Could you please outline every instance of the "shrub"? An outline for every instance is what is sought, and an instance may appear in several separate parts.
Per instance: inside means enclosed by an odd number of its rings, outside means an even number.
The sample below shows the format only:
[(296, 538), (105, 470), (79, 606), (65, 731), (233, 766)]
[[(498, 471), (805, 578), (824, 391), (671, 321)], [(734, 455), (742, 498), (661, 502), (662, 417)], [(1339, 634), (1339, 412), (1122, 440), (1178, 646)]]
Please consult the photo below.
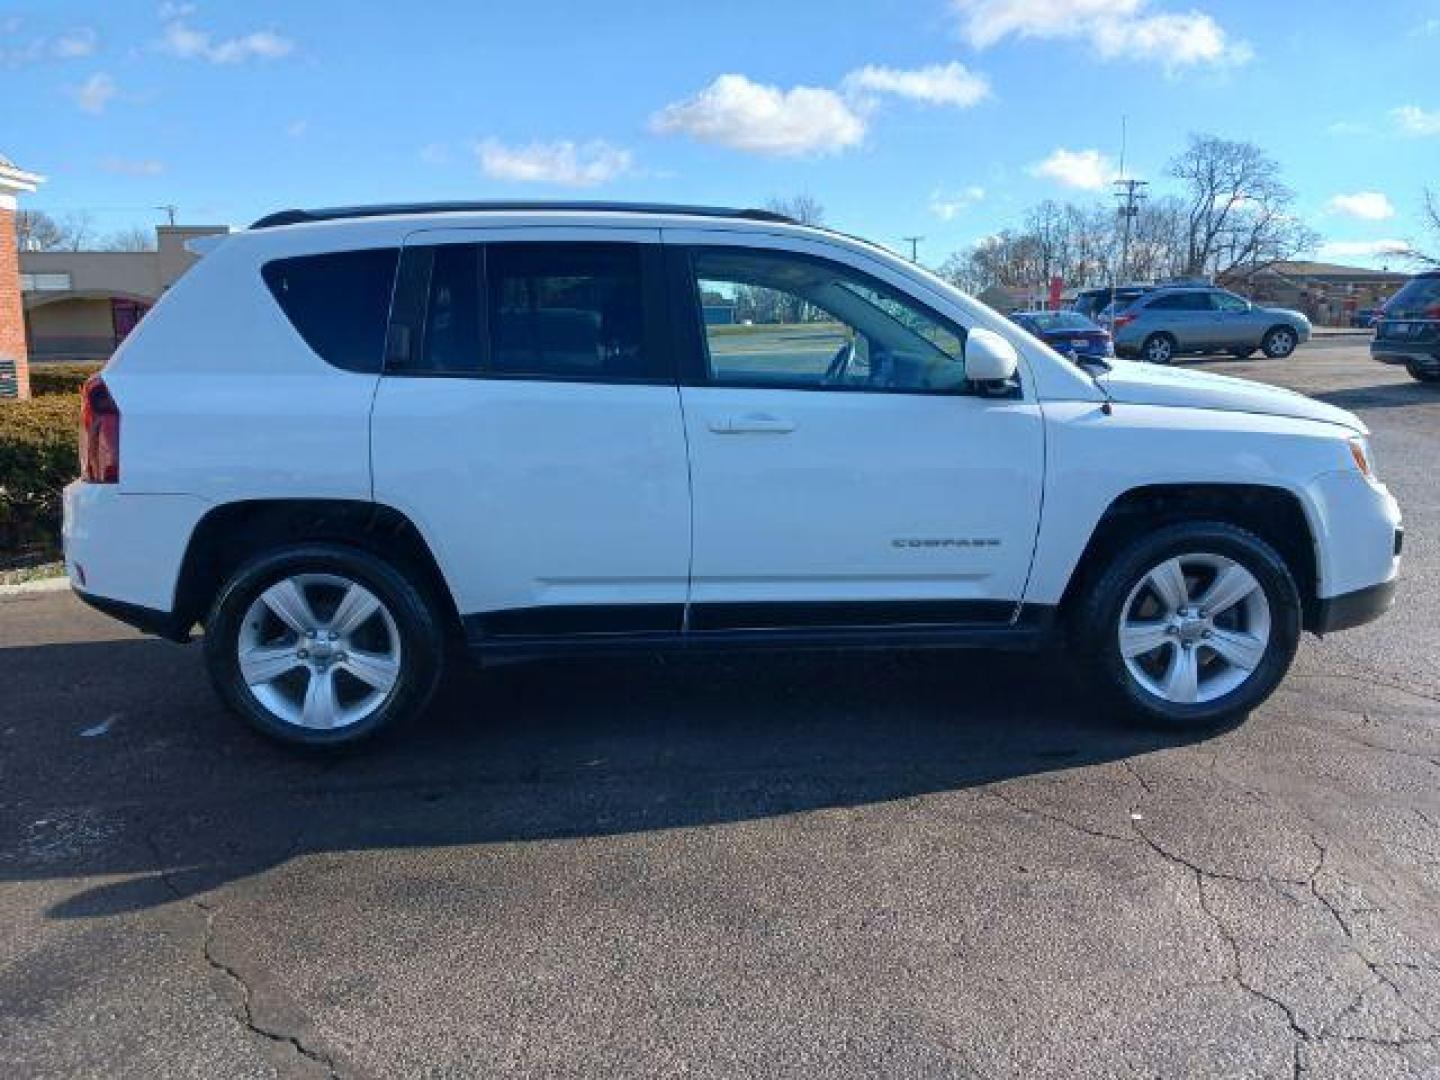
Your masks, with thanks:
[(58, 550), (60, 544), (61, 488), (78, 474), (78, 431), (81, 397), (76, 393), (66, 394), (52, 393), (25, 401), (0, 402), (0, 557), (11, 556), (27, 548)]
[(88, 377), (101, 369), (101, 364), (87, 364), (78, 363), (49, 365), (41, 367), (32, 365), (30, 369), (30, 387), (34, 396), (77, 393)]

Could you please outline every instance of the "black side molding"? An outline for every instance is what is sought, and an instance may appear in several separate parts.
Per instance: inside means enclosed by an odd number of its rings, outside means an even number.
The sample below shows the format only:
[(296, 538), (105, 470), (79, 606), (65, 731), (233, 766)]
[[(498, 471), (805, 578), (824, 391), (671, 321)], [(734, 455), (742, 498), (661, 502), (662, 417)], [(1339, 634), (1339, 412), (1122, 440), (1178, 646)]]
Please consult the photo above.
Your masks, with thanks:
[(187, 643), (190, 639), (191, 624), (185, 623), (172, 612), (154, 609), (92, 594), (75, 588), (75, 595), (89, 606), (102, 613), (146, 633), (179, 643)]
[(1393, 603), (1397, 581), (1393, 579), (1379, 584), (1333, 597), (1320, 599), (1316, 605), (1313, 631), (1321, 635), (1351, 628), (1373, 621), (1389, 610)]

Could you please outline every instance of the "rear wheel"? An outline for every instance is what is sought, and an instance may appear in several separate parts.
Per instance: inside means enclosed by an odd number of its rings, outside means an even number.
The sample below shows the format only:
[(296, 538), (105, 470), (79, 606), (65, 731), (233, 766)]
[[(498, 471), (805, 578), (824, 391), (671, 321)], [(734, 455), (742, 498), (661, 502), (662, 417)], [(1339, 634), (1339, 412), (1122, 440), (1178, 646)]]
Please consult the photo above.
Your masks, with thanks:
[(1422, 368), (1416, 364), (1412, 363), (1407, 365), (1407, 370), (1412, 377), (1418, 381), (1429, 383), (1440, 381), (1440, 369), (1434, 368)]
[(356, 743), (421, 711), (434, 693), (442, 667), (443, 641), (439, 622), (423, 595), (395, 568), (368, 552), (331, 545), (308, 545), (269, 553), (243, 566), (225, 586), (206, 625), (205, 654), (213, 683), (226, 703), (263, 734), (286, 743), (309, 746), (336, 746)]
[(1220, 522), (1187, 522), (1169, 526), (1137, 539), (1119, 553), (1088, 592), (1075, 618), (1076, 641), (1092, 677), (1115, 705), (1128, 713), (1172, 728), (1205, 727), (1252, 710), (1266, 699), (1282, 679), (1295, 655), (1301, 630), (1300, 596), (1287, 566), (1270, 545), (1245, 530)]
[(1292, 354), (1298, 343), (1297, 333), (1289, 327), (1275, 327), (1266, 332), (1261, 343), (1261, 348), (1266, 355), (1273, 359), (1283, 359)]
[(1176, 348), (1176, 340), (1168, 334), (1158, 333), (1149, 336), (1144, 342), (1141, 349), (1141, 356), (1147, 362), (1157, 364), (1170, 364), (1175, 356)]

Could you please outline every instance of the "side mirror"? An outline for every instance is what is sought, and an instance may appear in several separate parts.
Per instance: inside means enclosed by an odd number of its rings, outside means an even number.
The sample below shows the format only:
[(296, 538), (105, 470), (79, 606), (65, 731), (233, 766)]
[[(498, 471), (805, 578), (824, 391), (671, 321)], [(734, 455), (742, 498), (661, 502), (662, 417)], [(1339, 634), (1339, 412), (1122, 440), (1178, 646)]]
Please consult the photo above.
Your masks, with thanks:
[(1013, 344), (997, 332), (982, 327), (968, 331), (965, 346), (965, 378), (977, 383), (990, 383), (1007, 382), (1015, 377), (1019, 364), (1019, 355)]

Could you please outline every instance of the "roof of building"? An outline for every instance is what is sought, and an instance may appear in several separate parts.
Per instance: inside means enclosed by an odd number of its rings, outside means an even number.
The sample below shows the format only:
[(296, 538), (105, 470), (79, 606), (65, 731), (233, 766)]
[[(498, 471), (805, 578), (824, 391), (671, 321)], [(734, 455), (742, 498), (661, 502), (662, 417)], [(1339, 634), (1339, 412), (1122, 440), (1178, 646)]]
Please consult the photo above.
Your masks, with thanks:
[(1278, 262), (1265, 269), (1275, 273), (1291, 277), (1321, 277), (1403, 279), (1412, 276), (1406, 273), (1315, 261), (1297, 260)]
[(266, 215), (252, 224), (251, 229), (262, 229), (302, 223), (406, 215), (491, 211), (532, 212), (564, 211), (677, 215), (713, 218), (733, 218), (789, 224), (798, 224), (793, 219), (773, 211), (751, 208), (733, 208), (676, 204), (590, 201), (453, 201), (385, 204), (378, 205), (282, 210)]

